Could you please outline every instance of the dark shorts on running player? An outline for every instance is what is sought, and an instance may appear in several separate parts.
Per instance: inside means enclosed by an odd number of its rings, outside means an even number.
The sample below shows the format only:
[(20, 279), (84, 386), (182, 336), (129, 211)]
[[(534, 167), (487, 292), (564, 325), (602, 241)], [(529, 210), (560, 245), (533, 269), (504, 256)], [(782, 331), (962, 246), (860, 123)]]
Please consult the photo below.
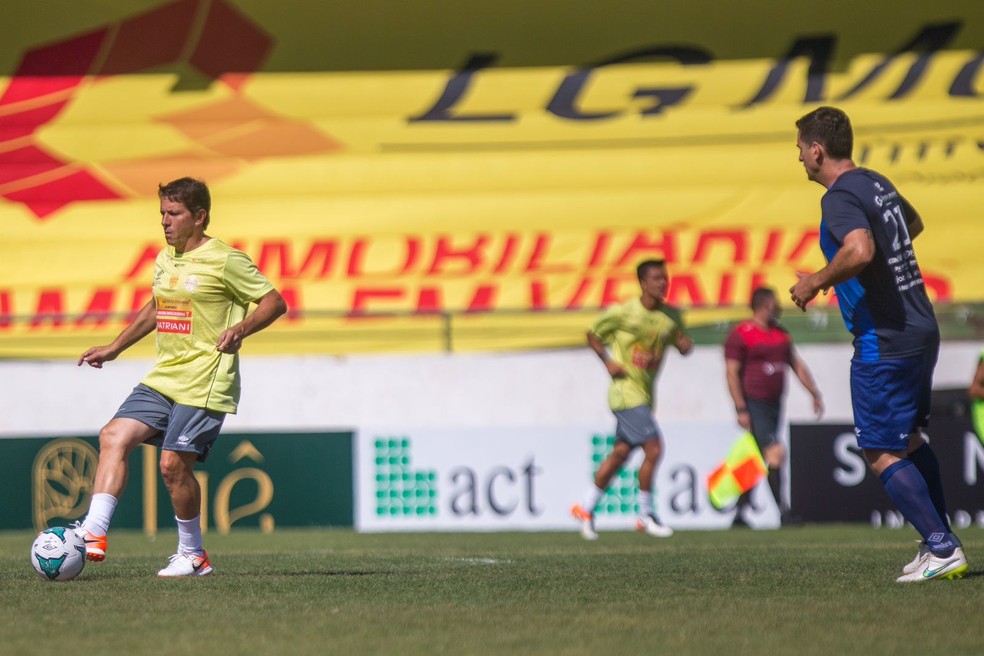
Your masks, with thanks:
[(752, 433), (760, 450), (778, 443), (778, 429), (781, 406), (779, 402), (772, 402), (746, 398), (746, 405), (749, 412)]
[(213, 444), (218, 437), (225, 417), (225, 413), (179, 404), (155, 390), (139, 383), (120, 407), (113, 418), (128, 418), (137, 420), (159, 431), (158, 435), (149, 439), (145, 443), (160, 447), (169, 451), (196, 453), (198, 462), (205, 461)]
[(622, 441), (634, 447), (642, 445), (646, 441), (661, 438), (661, 434), (653, 416), (651, 406), (638, 406), (623, 410), (613, 411), (616, 418), (616, 441)]
[(938, 356), (938, 348), (931, 347), (921, 354), (909, 357), (871, 362), (851, 361), (851, 383), (852, 401), (858, 446), (864, 449), (899, 451), (907, 449), (909, 436), (919, 428), (927, 426), (931, 403), (933, 374)]

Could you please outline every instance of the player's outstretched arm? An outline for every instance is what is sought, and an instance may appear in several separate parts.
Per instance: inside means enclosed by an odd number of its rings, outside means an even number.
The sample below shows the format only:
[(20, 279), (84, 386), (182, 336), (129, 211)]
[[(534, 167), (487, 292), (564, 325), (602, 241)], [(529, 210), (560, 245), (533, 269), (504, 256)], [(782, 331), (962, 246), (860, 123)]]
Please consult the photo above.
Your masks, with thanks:
[(81, 366), (84, 362), (94, 368), (102, 368), (104, 363), (115, 359), (125, 350), (153, 331), (156, 327), (156, 300), (152, 297), (137, 314), (133, 321), (123, 330), (111, 344), (93, 347), (84, 352), (80, 357), (77, 364)]
[(266, 328), (287, 311), (287, 306), (281, 294), (275, 289), (266, 294), (258, 300), (256, 309), (241, 322), (224, 331), (219, 336), (215, 348), (222, 353), (236, 353), (240, 348), (245, 338)]

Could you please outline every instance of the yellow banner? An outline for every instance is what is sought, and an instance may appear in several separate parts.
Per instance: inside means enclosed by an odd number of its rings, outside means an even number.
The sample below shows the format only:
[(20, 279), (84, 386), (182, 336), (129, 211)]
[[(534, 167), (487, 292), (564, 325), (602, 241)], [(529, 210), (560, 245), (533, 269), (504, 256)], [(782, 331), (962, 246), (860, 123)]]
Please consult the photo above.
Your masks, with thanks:
[(208, 180), (214, 197), (210, 233), (246, 251), (288, 299), (292, 315), (250, 342), (269, 353), (552, 347), (580, 344), (593, 311), (638, 292), (633, 267), (645, 257), (664, 257), (671, 267), (670, 299), (698, 317), (735, 316), (759, 283), (786, 290), (796, 273), (822, 264), (816, 234), (822, 188), (806, 181), (796, 150), (794, 120), (819, 104), (837, 104), (851, 115), (856, 129), (855, 160), (889, 175), (921, 212), (928, 229), (915, 243), (929, 292), (940, 303), (981, 300), (984, 269), (976, 264), (982, 233), (977, 212), (984, 174), (981, 35), (984, 11), (979, 1), (950, 1), (944, 9), (917, 2), (830, 2), (816, 15), (776, 13), (773, 3), (654, 3), (637, 0), (576, 12), (565, 2), (500, 3), (335, 3), (307, 13), (285, 11), (259, 0), (180, 0), (110, 7), (61, 2), (5, 9), (0, 66), (0, 357), (71, 357), (120, 331), (127, 315), (148, 301), (154, 256), (163, 243), (157, 216), (156, 184), (187, 174)]

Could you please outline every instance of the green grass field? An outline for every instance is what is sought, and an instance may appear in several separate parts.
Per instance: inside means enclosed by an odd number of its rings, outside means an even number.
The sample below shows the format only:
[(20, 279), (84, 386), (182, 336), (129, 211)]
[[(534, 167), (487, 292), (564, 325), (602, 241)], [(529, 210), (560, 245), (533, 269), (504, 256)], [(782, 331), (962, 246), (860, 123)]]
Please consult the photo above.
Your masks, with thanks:
[(341, 530), (280, 530), (268, 535), (239, 530), (226, 537), (210, 533), (206, 539), (216, 574), (202, 579), (159, 580), (154, 576), (174, 548), (173, 532), (152, 541), (137, 532), (112, 532), (107, 562), (88, 565), (78, 580), (51, 584), (37, 577), (27, 559), (33, 532), (0, 532), (0, 654), (35, 654), (57, 649), (130, 654), (709, 654), (979, 654), (984, 648), (981, 617), (984, 605), (984, 529), (961, 530), (972, 571), (962, 580), (900, 585), (893, 580), (915, 553), (914, 530), (875, 530), (865, 526), (810, 526), (777, 531), (681, 532), (664, 541), (629, 532), (605, 532), (597, 543), (585, 543), (574, 533), (362, 534)]

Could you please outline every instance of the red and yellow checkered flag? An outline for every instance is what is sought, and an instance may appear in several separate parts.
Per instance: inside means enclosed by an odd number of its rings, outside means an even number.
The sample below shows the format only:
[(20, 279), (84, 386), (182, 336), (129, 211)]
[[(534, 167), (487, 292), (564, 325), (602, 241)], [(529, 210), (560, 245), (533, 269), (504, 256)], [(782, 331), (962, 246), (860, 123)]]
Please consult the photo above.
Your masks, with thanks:
[(707, 477), (708, 497), (715, 508), (720, 509), (736, 499), (743, 493), (753, 488), (767, 474), (767, 468), (753, 435), (746, 431), (732, 446), (725, 461)]

